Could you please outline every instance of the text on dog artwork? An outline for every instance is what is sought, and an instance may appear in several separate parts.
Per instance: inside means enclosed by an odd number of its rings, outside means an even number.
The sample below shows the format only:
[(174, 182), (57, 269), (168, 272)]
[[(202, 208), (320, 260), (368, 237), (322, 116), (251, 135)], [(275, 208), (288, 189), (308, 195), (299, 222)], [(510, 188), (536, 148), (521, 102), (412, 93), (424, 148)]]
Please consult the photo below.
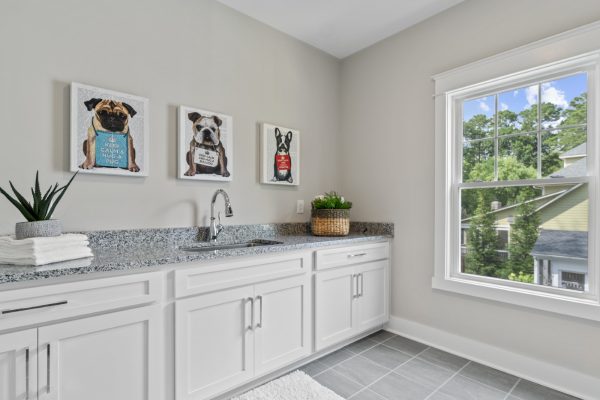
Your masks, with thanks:
[(219, 153), (215, 151), (204, 149), (199, 149), (194, 153), (195, 163), (197, 164), (209, 167), (216, 167), (218, 163), (219, 159)]
[(279, 171), (289, 171), (291, 168), (291, 157), (288, 155), (276, 155), (276, 159), (277, 169)]
[(110, 132), (106, 132), (98, 131), (96, 138), (96, 165), (100, 167), (127, 168), (128, 166), (128, 135), (122, 134), (117, 134)]

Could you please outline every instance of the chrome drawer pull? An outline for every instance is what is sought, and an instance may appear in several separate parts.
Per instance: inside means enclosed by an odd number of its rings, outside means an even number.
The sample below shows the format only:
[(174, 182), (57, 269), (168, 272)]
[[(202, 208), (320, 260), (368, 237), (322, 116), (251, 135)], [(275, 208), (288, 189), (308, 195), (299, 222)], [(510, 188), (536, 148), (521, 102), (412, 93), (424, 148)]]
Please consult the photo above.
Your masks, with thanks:
[(247, 330), (254, 330), (255, 311), (254, 310), (254, 298), (250, 297), (249, 296), (246, 300), (246, 304), (248, 302), (250, 302), (251, 312), (251, 317), (250, 326), (247, 326)]
[(20, 312), (37, 309), (50, 307), (55, 306), (64, 305), (68, 303), (68, 301), (62, 301), (54, 303), (53, 303), (35, 306), (20, 308), (14, 309), (4, 310), (0, 313), (3, 315), (7, 314)]
[(29, 400), (30, 386), (30, 381), (29, 383), (30, 378), (29, 373), (30, 353), (29, 347), (25, 349), (26, 373), (25, 379), (26, 389), (26, 400)]
[(259, 309), (260, 313), (260, 322), (256, 324), (256, 328), (262, 328), (263, 326), (263, 297), (264, 296), (260, 295), (256, 298), (258, 302), (260, 299), (260, 305)]
[(348, 258), (349, 258), (359, 257), (364, 256), (368, 254), (365, 252), (362, 253), (348, 254)]

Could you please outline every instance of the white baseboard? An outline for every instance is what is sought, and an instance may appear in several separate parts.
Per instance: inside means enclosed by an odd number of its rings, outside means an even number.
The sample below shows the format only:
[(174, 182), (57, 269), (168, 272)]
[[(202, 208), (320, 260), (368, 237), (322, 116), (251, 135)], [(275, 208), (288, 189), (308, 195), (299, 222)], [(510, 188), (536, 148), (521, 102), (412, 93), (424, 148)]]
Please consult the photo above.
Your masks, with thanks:
[(426, 325), (397, 317), (391, 316), (390, 320), (385, 329), (389, 331), (457, 355), (540, 384), (586, 400), (600, 400), (600, 379), (595, 377), (542, 361), (481, 342), (454, 334)]

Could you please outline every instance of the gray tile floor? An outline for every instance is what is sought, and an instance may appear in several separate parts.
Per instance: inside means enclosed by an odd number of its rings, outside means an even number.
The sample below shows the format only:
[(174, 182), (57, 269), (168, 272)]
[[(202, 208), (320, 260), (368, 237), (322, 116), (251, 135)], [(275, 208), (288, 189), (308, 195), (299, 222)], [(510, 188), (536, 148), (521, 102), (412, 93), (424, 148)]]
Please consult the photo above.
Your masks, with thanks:
[(570, 396), (471, 361), (385, 331), (381, 331), (335, 352), (314, 361), (300, 369), (322, 384), (346, 399), (357, 400), (566, 400), (575, 398)]

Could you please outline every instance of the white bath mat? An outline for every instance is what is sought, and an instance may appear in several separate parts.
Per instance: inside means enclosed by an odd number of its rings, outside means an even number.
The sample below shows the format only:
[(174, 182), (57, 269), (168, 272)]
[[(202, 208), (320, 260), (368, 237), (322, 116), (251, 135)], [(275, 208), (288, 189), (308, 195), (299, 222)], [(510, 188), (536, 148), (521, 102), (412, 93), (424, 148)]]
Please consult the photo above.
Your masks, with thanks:
[(291, 373), (250, 391), (238, 397), (233, 398), (230, 400), (344, 400), (330, 389), (323, 386), (302, 371), (296, 371)]

